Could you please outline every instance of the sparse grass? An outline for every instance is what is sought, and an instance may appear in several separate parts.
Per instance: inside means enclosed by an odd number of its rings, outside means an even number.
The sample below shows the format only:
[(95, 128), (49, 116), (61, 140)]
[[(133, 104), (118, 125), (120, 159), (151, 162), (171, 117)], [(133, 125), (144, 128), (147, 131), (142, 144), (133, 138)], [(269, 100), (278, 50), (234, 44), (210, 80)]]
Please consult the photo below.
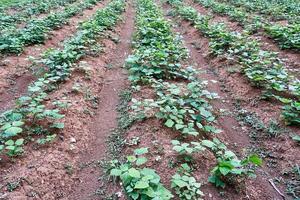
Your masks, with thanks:
[(132, 117), (130, 115), (128, 111), (129, 110), (128, 103), (131, 99), (131, 91), (129, 90), (125, 90), (120, 93), (119, 98), (120, 96), (120, 102), (117, 109), (118, 113), (118, 126), (116, 129), (112, 130), (111, 134), (108, 136), (107, 143), (109, 157), (112, 159), (118, 158), (120, 157), (120, 153), (122, 149), (126, 143), (124, 136), (125, 132), (130, 126), (133, 122), (134, 121)]
[(7, 182), (6, 187), (6, 189), (10, 192), (14, 191), (15, 190), (21, 186), (23, 181), (27, 181), (24, 177), (21, 177), (17, 178), (17, 179), (13, 181)]
[(65, 169), (67, 174), (70, 175), (72, 175), (74, 171), (74, 169), (72, 165), (73, 164), (67, 163), (66, 163), (64, 167), (64, 169)]
[(236, 114), (237, 112), (236, 118), (242, 125), (247, 126), (250, 128), (249, 132), (249, 136), (254, 140), (259, 140), (257, 139), (265, 137), (272, 138), (277, 137), (283, 134), (288, 133), (288, 130), (282, 127), (278, 122), (274, 120), (270, 120), (268, 124), (265, 124), (256, 113), (247, 111), (247, 110), (241, 108), (241, 107), (238, 102), (235, 104)]
[(295, 165), (295, 166), (285, 172), (284, 173), (285, 176), (289, 178), (288, 179), (285, 183), (287, 187), (287, 188), (286, 192), (291, 195), (296, 199), (300, 199), (300, 169), (298, 164)]

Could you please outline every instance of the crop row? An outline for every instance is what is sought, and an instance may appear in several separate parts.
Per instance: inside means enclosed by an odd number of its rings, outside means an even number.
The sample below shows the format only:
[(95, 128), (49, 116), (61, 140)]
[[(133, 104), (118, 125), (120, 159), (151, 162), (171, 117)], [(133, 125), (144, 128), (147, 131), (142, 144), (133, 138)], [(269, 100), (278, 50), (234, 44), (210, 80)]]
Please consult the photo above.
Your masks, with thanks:
[[(1, 5), (3, 4), (0, 5), (1, 10), (3, 8), (8, 9), (19, 10), (26, 9), (31, 7), (33, 9), (32, 13), (33, 12), (39, 7), (47, 7), (51, 8), (50, 6), (64, 5), (67, 2), (72, 2), (68, 0), (50, 0), (47, 2), (43, 2), (36, 0), (24, 0), (14, 1), (12, 0), (10, 4), (9, 5), (5, 4)], [(48, 5), (43, 5), (46, 3)]]
[(254, 1), (248, 0), (220, 0), (242, 8), (245, 8), (247, 12), (252, 13), (256, 12), (262, 15), (267, 18), (271, 15), (274, 20), (289, 20), (291, 23), (299, 21), (300, 3), (299, 1), (289, 0), (279, 0), (281, 1), (274, 0), (258, 0)]
[(217, 1), (213, 0), (196, 0), (196, 2), (200, 3), (207, 8), (211, 8), (213, 12), (221, 14), (228, 15), (232, 20), (236, 21), (250, 32), (255, 32), (260, 29), (262, 29), (272, 38), (279, 44), (281, 48), (286, 49), (291, 49), (300, 50), (300, 23), (295, 23), (286, 25), (282, 25), (277, 23), (273, 23), (263, 17), (259, 15), (256, 15), (252, 13), (248, 13), (246, 9), (239, 8), (229, 3), (221, 3)]
[[(52, 49), (45, 54), (44, 58), (39, 61), (41, 64), (40, 68), (46, 68), (47, 72), (28, 87), (28, 94), (19, 98), (16, 102), (16, 107), (3, 113), (0, 118), (0, 151), (3, 155), (5, 153), (11, 156), (15, 156), (21, 154), (23, 151), (22, 146), (25, 138), (44, 135), (46, 141), (51, 138), (50, 132), (56, 129), (62, 129), (65, 125), (61, 123), (57, 121), (64, 117), (60, 109), (61, 103), (56, 101), (54, 102), (49, 101), (48, 94), (53, 91), (71, 75), (72, 68), (73, 68), (77, 61), (90, 52), (89, 48), (97, 44), (96, 38), (97, 40), (104, 31), (113, 28), (116, 23), (120, 18), (120, 16), (124, 10), (125, 4), (124, 0), (114, 0), (103, 9), (97, 11), (92, 18), (82, 23), (79, 27), (75, 35), (65, 42), (63, 49)], [(47, 99), (49, 109), (44, 104)]]
[[(171, 186), (177, 195), (182, 199), (202, 199), (203, 194), (200, 188), (201, 184), (196, 181), (192, 174), (192, 161), (195, 161), (195, 154), (200, 153), (206, 153), (205, 150), (209, 150), (216, 158), (217, 164), (211, 172), (209, 180), (217, 186), (224, 187), (225, 183), (228, 178), (246, 177), (254, 172), (245, 168), (251, 163), (261, 165), (261, 160), (256, 156), (250, 156), (243, 160), (239, 160), (235, 154), (216, 138), (210, 139), (213, 135), (222, 132), (214, 126), (216, 119), (213, 113), (213, 109), (209, 102), (216, 97), (216, 93), (211, 93), (205, 89), (205, 84), (197, 78), (197, 71), (191, 67), (185, 66), (188, 56), (187, 49), (184, 47), (180, 37), (172, 32), (171, 24), (165, 20), (161, 11), (152, 0), (137, 0), (137, 6), (136, 29), (133, 53), (126, 61), (126, 66), (129, 72), (129, 78), (137, 95), (142, 92), (143, 87), (151, 87), (156, 98), (150, 99), (132, 99), (131, 112), (133, 116), (144, 116), (144, 119), (155, 118), (161, 121), (164, 127), (173, 130), (174, 136), (170, 136), (175, 139), (169, 142), (173, 145), (173, 150), (177, 153), (178, 171), (171, 179)], [(148, 161), (145, 154), (149, 152), (148, 147), (144, 147), (135, 150), (133, 155), (127, 157), (127, 161), (112, 169), (110, 175), (120, 178), (125, 192), (130, 199), (165, 199), (163, 200), (171, 199), (174, 195), (161, 184), (159, 175), (152, 169), (147, 168), (142, 166)], [(179, 137), (177, 133), (181, 133)]]
[(62, 11), (58, 11), (50, 14), (46, 17), (41, 19), (33, 19), (27, 23), (24, 28), (15, 30), (15, 31), (11, 30), (7, 31), (0, 36), (0, 53), (5, 54), (11, 53), (18, 54), (23, 52), (25, 46), (36, 44), (40, 44), (44, 42), (47, 38), (51, 30), (58, 29), (63, 25), (68, 22), (69, 18), (81, 12), (85, 9), (90, 8), (96, 4), (99, 0), (84, 0), (83, 2), (75, 3), (68, 6)]
[[(58, 7), (67, 5), (68, 4), (73, 3), (76, 1), (74, 0), (55, 0), (45, 1), (47, 2), (41, 1), (32, 0), (30, 1), (22, 1), (17, 3), (16, 5), (12, 6), (14, 8), (0, 8), (0, 32), (1, 32), (6, 29), (8, 29), (15, 28), (18, 23), (24, 22), (34, 15), (38, 15), (43, 13), (47, 13), (54, 9), (58, 8)], [(8, 9), (13, 9), (12, 13), (7, 12)]]
[[(282, 102), (286, 104), (282, 115), (288, 124), (294, 124), (299, 125), (300, 119), (300, 109), (298, 101), (300, 95), (299, 80), (291, 75), (285, 67), (282, 61), (278, 57), (276, 53), (268, 51), (262, 50), (258, 41), (251, 39), (247, 31), (242, 33), (229, 31), (223, 23), (219, 23), (209, 24), (210, 16), (201, 15), (192, 7), (186, 6), (181, 2), (176, 0), (168, 2), (175, 8), (175, 12), (183, 18), (192, 22), (199, 31), (210, 40), (209, 44), (213, 55), (222, 56), (235, 62), (241, 66), (243, 72), (250, 81), (257, 86), (262, 87), (266, 90), (265, 96), (270, 97), (274, 97)], [(286, 98), (287, 94), (291, 96)]]

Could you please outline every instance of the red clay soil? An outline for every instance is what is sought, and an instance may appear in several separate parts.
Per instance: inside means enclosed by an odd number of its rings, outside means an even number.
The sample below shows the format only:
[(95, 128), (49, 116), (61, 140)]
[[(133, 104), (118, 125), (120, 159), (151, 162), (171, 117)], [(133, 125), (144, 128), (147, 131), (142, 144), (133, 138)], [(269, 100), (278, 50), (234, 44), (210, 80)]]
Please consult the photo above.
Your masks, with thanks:
[(41, 45), (37, 45), (26, 47), (24, 52), (19, 56), (9, 56), (5, 57), (0, 60), (0, 112), (8, 109), (12, 107), (15, 99), (23, 95), (27, 90), (28, 85), (35, 79), (34, 75), (31, 71), (40, 69), (33, 69), (32, 66), (33, 63), (27, 58), (29, 57), (40, 58), (42, 53), (44, 53), (47, 49), (52, 48), (58, 48), (61, 44), (66, 39), (74, 34), (79, 23), (87, 19), (93, 15), (97, 10), (101, 8), (107, 4), (108, 0), (104, 0), (96, 5), (91, 9), (86, 10), (81, 14), (70, 18), (69, 23), (61, 28), (53, 31), (49, 34), (51, 35), (49, 39), (45, 41), (45, 43)]
[(94, 191), (102, 184), (97, 181), (99, 173), (93, 168), (84, 168), (81, 172), (81, 166), (84, 162), (97, 161), (101, 159), (105, 156), (105, 140), (111, 128), (116, 127), (116, 107), (118, 103), (118, 93), (126, 86), (127, 80), (126, 74), (121, 68), (130, 51), (130, 40), (133, 29), (133, 15), (131, 5), (126, 12), (126, 22), (119, 24), (116, 30), (106, 33), (111, 38), (119, 37), (120, 43), (107, 38), (99, 41), (103, 46), (104, 53), (97, 57), (88, 56), (79, 62), (78, 66), (70, 78), (61, 88), (50, 95), (51, 102), (57, 100), (71, 103), (70, 107), (64, 111), (65, 117), (63, 120), (65, 127), (56, 140), (50, 144), (45, 146), (41, 146), (34, 144), (25, 146), (25, 155), (12, 162), (6, 162), (4, 161), (0, 163), (1, 172), (0, 179), (0, 199), (14, 200), (33, 199), (45, 199), (49, 200), (64, 199), (101, 199), (101, 197), (93, 196)]
[[(92, 163), (104, 159), (106, 151), (106, 145), (105, 141), (112, 130), (117, 127), (117, 106), (119, 102), (119, 93), (123, 90), (128, 87), (128, 83), (126, 73), (126, 71), (122, 68), (126, 59), (130, 53), (131, 39), (134, 28), (134, 13), (132, 5), (129, 3), (124, 16), (124, 22), (118, 26), (116, 30), (121, 40), (119, 44), (110, 44), (106, 45), (106, 53), (102, 56), (104, 56), (107, 64), (113, 68), (107, 70), (104, 74), (103, 87), (99, 95), (100, 99), (100, 103), (94, 118), (94, 121), (89, 124), (90, 136), (90, 142), (88, 147), (80, 153), (80, 163)], [(74, 190), (66, 199), (102, 199), (101, 196), (94, 195), (97, 189), (105, 183), (98, 180), (101, 175), (99, 168), (95, 169), (95, 165), (83, 168), (79, 171), (77, 185)]]
[[(250, 86), (250, 83), (239, 73), (230, 73), (231, 64), (221, 59), (216, 58), (212, 58), (209, 54), (208, 40), (202, 36), (196, 29), (191, 27), (188, 22), (182, 22), (180, 28), (179, 27), (190, 50), (192, 59), (198, 64), (195, 65), (209, 72), (200, 76), (208, 80), (215, 80), (214, 83), (208, 82), (208, 88), (216, 92), (221, 96), (222, 102), (212, 104), (218, 109), (222, 108), (227, 110), (235, 116), (237, 114), (232, 105), (238, 100), (243, 108), (255, 114), (266, 124), (273, 120), (278, 120), (279, 118), (281, 105), (276, 102), (260, 100), (261, 90)], [(266, 138), (263, 136), (257, 141), (253, 141), (247, 138), (252, 128), (245, 126), (240, 127), (235, 125), (237, 122), (230, 124), (235, 121), (232, 117), (222, 116), (217, 119), (223, 127), (224, 131), (221, 135), (229, 144), (233, 145), (237, 143), (235, 150), (239, 150), (241, 154), (247, 147), (251, 147), (265, 149), (266, 152), (271, 152), (272, 158), (266, 157), (264, 167), (259, 172), (260, 174), (257, 179), (246, 184), (246, 195), (252, 199), (282, 199), (271, 186), (268, 182), (268, 178), (281, 178), (282, 173), (286, 170), (291, 168), (291, 163), (296, 164), (300, 161), (299, 150), (288, 134), (282, 135), (277, 138)], [(287, 129), (289, 133), (295, 132), (299, 134), (299, 129), (294, 128), (292, 129)], [(275, 160), (276, 167), (268, 165)], [(281, 183), (279, 187), (283, 192), (285, 188)], [(226, 126), (232, 126), (230, 131)]]

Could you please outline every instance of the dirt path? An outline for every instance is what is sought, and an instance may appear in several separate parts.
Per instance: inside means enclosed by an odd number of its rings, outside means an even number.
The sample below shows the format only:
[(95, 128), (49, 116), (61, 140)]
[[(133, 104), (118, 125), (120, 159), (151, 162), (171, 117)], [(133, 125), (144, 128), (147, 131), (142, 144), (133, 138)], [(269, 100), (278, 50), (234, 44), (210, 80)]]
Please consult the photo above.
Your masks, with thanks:
[[(179, 20), (175, 29), (178, 32), (182, 34), (185, 45), (189, 50), (192, 64), (196, 68), (203, 71), (199, 76), (202, 80), (207, 80), (208, 82), (207, 87), (210, 92), (217, 92), (221, 99), (214, 100), (212, 104), (214, 108), (218, 112), (218, 125), (223, 131), (218, 137), (222, 139), (227, 145), (241, 156), (244, 156), (248, 149), (252, 147), (260, 148), (259, 144), (255, 144), (249, 137), (251, 129), (238, 121), (236, 118), (236, 109), (234, 105), (237, 101), (237, 98), (241, 98), (245, 95), (251, 99), (258, 97), (260, 93), (259, 89), (252, 88), (248, 81), (241, 75), (235, 74), (233, 78), (224, 68), (228, 67), (226, 62), (217, 58), (211, 58), (209, 55), (208, 39), (204, 37), (188, 22)], [(226, 197), (230, 199), (244, 198), (249, 199), (281, 199), (281, 197), (272, 187), (268, 181), (271, 178), (275, 178), (280, 172), (281, 168), (273, 169), (267, 168), (267, 161), (265, 165), (262, 169), (258, 169), (258, 177), (255, 179), (247, 181), (244, 197), (238, 195), (234, 197), (234, 192)], [(265, 103), (268, 103), (267, 108), (273, 107), (272, 103), (262, 101), (260, 106), (266, 106)], [(270, 116), (270, 112), (265, 112), (261, 108), (259, 114), (263, 113), (264, 117)], [(204, 190), (217, 192), (208, 185), (207, 184), (203, 190)], [(164, 5), (165, 10), (170, 10), (169, 5)], [(247, 109), (253, 110), (252, 106), (248, 106)], [(235, 82), (226, 81), (228, 79)], [(171, 20), (175, 20), (174, 18), (170, 18)], [(285, 145), (283, 142), (281, 145)], [(262, 146), (266, 146), (263, 143)]]
[[(134, 28), (134, 12), (131, 3), (129, 3), (124, 18), (124, 22), (117, 28), (117, 32), (120, 37), (120, 43), (113, 46), (110, 50), (110, 46), (107, 46), (107, 52), (103, 56), (108, 58), (107, 62), (112, 68), (107, 70), (104, 75), (103, 87), (99, 95), (100, 99), (100, 103), (93, 122), (90, 123), (89, 128), (92, 139), (88, 149), (81, 152), (80, 157), (81, 163), (92, 163), (100, 160), (104, 158), (106, 150), (106, 139), (112, 129), (117, 127), (117, 106), (119, 102), (119, 93), (128, 85), (126, 73), (122, 68), (125, 60), (130, 53), (131, 39)], [(91, 166), (84, 168), (79, 172), (78, 179), (79, 183), (75, 191), (65, 199), (99, 199), (99, 197), (93, 195), (95, 192), (103, 183), (99, 182), (98, 179), (101, 174), (99, 170), (94, 168), (94, 166)]]
[(32, 62), (27, 58), (34, 55), (36, 59), (41, 58), (41, 54), (45, 52), (48, 48), (58, 48), (64, 40), (71, 36), (75, 33), (79, 23), (87, 19), (93, 15), (97, 10), (103, 7), (107, 4), (108, 0), (104, 0), (96, 5), (92, 9), (84, 10), (82, 13), (70, 18), (69, 23), (61, 28), (50, 33), (51, 38), (42, 45), (37, 45), (26, 47), (24, 52), (19, 56), (9, 56), (5, 57), (0, 60), (0, 113), (12, 107), (14, 103), (14, 100), (24, 94), (27, 90), (28, 85), (35, 79), (33, 72), (39, 70), (38, 67), (32, 68)]

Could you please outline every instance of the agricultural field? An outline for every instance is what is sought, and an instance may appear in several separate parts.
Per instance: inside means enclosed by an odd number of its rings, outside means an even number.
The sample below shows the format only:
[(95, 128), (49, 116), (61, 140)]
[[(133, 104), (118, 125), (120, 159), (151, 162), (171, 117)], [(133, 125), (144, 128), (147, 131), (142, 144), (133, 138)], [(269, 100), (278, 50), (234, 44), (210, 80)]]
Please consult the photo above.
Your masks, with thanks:
[(85, 200), (89, 199), (112, 200), (167, 200), (171, 199), (190, 200), (300, 200), (300, 0), (163, 0), (50, 0), (46, 1), (30, 0), (0, 0), (0, 199), (7, 200)]

